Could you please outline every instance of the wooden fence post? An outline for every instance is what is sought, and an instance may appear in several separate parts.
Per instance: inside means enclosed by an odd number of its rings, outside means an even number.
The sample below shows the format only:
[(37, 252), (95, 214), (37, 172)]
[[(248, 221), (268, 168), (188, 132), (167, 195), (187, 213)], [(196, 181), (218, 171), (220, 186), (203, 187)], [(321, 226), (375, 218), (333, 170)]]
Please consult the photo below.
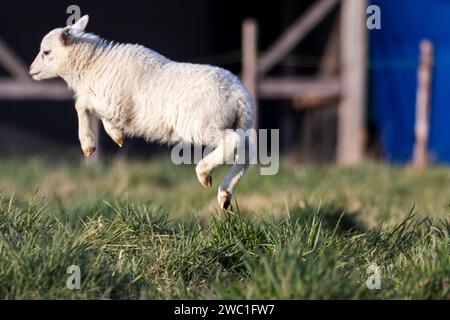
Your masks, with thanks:
[(420, 61), (418, 69), (418, 85), (416, 99), (416, 109), (415, 132), (415, 140), (413, 158), (413, 167), (420, 168), (426, 167), (428, 163), (428, 148), (429, 126), (429, 119), (431, 95), (432, 69), (433, 67), (433, 44), (427, 40), (423, 40), (420, 44)]
[(365, 141), (366, 91), (367, 45), (366, 11), (367, 7), (367, 0), (342, 0), (341, 4), (340, 45), (341, 74), (342, 94), (338, 112), (337, 163), (343, 165), (350, 165), (358, 163), (363, 157)]
[(258, 108), (257, 77), (258, 70), (257, 69), (257, 61), (258, 57), (257, 46), (257, 24), (255, 20), (251, 19), (246, 19), (243, 24), (242, 31), (242, 77), (243, 83), (251, 95), (253, 99), (254, 105), (254, 120), (253, 127), (256, 128), (258, 127)]

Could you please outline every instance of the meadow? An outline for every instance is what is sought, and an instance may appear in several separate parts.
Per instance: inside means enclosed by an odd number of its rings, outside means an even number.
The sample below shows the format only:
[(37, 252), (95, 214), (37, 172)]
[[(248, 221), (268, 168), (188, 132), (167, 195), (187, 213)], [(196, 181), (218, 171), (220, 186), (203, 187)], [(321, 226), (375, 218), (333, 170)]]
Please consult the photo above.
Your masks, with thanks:
[[(216, 201), (217, 183), (226, 170), (218, 170), (213, 177), (213, 189), (205, 189), (197, 182), (193, 166), (175, 166), (165, 155), (144, 161), (109, 160), (97, 165), (87, 165), (82, 161), (52, 161), (42, 158), (10, 158), (0, 160), (0, 299), (312, 299), (450, 299), (450, 168), (435, 167), (420, 171), (398, 166), (391, 167), (368, 161), (354, 168), (304, 165), (287, 158), (283, 159), (279, 174), (272, 176), (261, 176), (256, 168), (252, 168), (237, 187), (232, 212), (219, 212)], [(67, 267), (78, 265), (81, 272), (81, 289), (67, 289)], [(379, 289), (369, 288), (366, 284), (375, 265), (379, 276)]]

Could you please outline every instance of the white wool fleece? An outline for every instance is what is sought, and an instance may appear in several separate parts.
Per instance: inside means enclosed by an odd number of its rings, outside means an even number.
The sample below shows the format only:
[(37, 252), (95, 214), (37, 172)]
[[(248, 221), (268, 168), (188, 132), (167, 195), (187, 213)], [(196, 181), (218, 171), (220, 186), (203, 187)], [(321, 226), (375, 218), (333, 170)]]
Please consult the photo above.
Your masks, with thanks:
[(61, 71), (61, 75), (74, 90), (79, 100), (101, 118), (109, 121), (118, 128), (122, 129), (129, 135), (144, 137), (148, 140), (159, 140), (163, 142), (177, 142), (181, 141), (198, 144), (215, 144), (216, 130), (241, 128), (248, 129), (252, 123), (252, 107), (250, 96), (234, 75), (223, 69), (210, 66), (174, 62), (149, 49), (136, 45), (126, 45), (107, 43), (98, 38), (94, 41), (83, 41), (82, 35), (70, 49), (66, 66)]

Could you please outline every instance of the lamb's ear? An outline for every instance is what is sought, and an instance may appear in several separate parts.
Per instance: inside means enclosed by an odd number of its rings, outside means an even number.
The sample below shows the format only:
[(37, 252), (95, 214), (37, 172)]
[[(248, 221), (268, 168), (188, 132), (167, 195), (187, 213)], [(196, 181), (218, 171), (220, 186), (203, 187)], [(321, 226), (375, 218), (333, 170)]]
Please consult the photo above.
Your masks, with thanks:
[(75, 29), (82, 31), (84, 31), (89, 21), (89, 16), (87, 15), (85, 15), (79, 19), (76, 23), (72, 25), (72, 28)]
[(62, 42), (65, 46), (70, 44), (72, 42), (74, 35), (73, 37), (73, 32), (72, 27), (68, 26), (69, 27), (64, 28), (62, 32), (60, 37)]

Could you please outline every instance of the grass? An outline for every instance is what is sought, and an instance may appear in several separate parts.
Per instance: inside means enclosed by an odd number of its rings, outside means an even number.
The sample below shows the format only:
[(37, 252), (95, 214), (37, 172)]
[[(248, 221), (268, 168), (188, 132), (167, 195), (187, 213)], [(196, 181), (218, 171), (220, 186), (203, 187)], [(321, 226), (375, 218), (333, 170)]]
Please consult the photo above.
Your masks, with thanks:
[[(299, 165), (284, 159), (279, 175), (259, 176), (257, 168), (253, 168), (238, 187), (235, 211), (224, 214), (216, 210), (215, 191), (202, 188), (196, 180), (193, 166), (174, 166), (167, 157), (163, 157), (144, 162), (109, 161), (99, 166), (86, 166), (81, 162), (52, 162), (42, 159), (2, 159), (0, 166), (0, 299), (166, 299), (170, 298), (235, 299), (450, 299), (450, 207), (450, 169), (436, 167), (421, 172), (399, 167), (388, 167), (369, 162), (355, 168), (316, 167)], [(70, 290), (65, 286), (69, 275), (65, 272), (70, 265), (79, 265), (81, 272), (81, 290)], [(369, 277), (368, 267), (375, 265), (380, 269), (381, 290), (371, 290), (365, 285)], [(223, 169), (214, 174), (216, 186)]]

